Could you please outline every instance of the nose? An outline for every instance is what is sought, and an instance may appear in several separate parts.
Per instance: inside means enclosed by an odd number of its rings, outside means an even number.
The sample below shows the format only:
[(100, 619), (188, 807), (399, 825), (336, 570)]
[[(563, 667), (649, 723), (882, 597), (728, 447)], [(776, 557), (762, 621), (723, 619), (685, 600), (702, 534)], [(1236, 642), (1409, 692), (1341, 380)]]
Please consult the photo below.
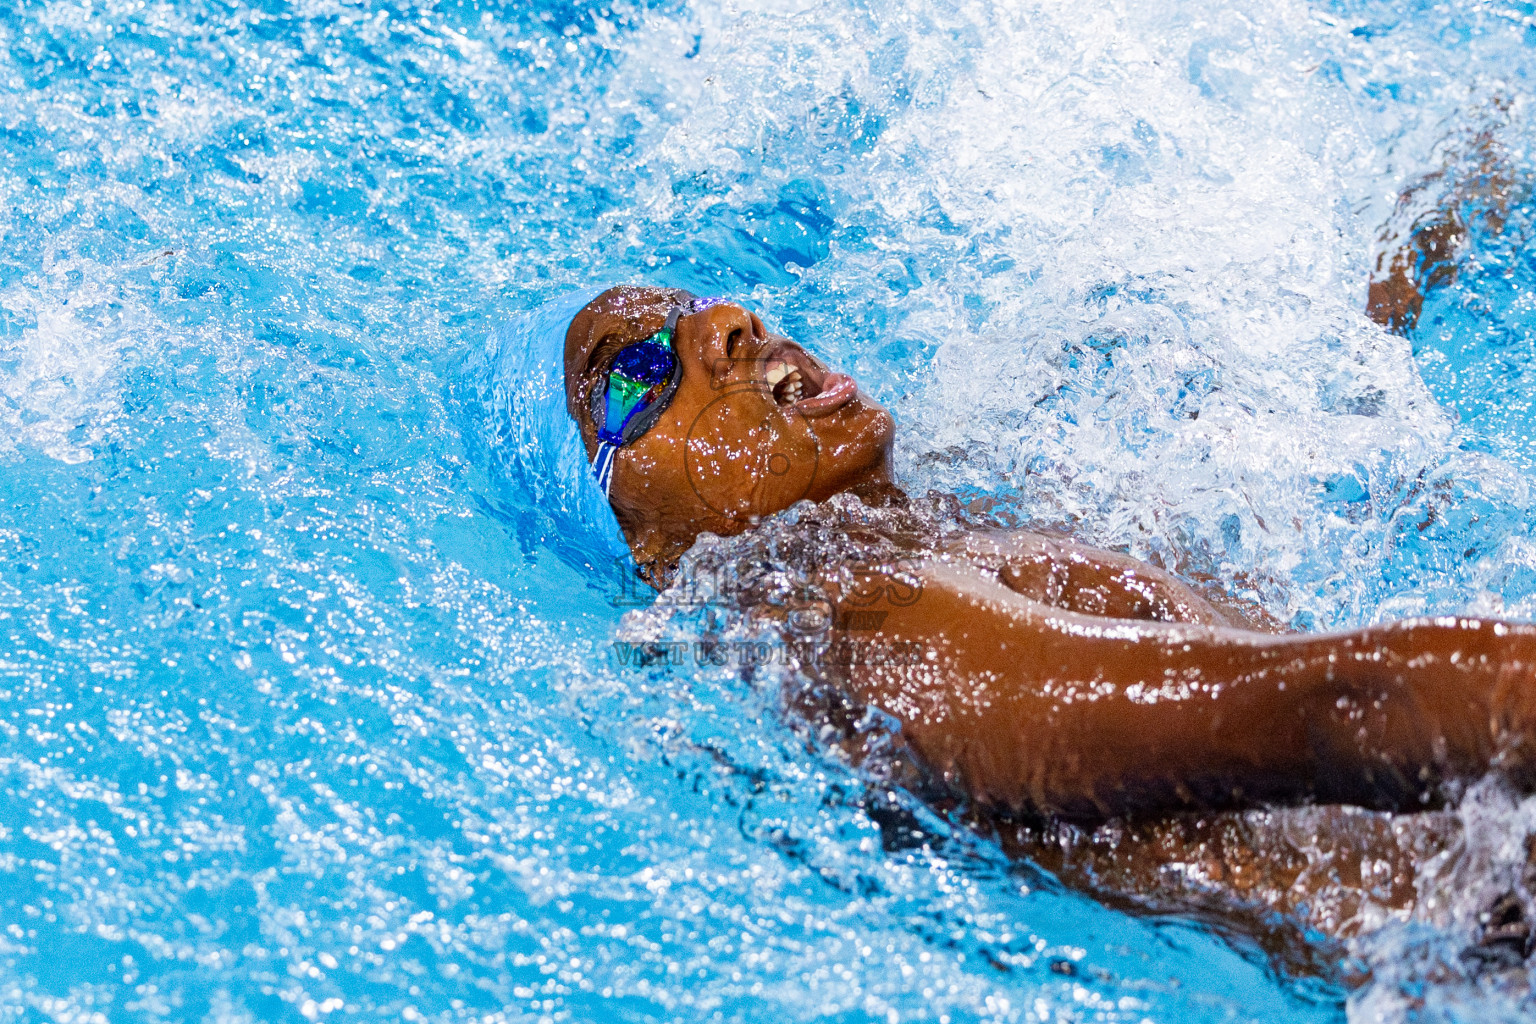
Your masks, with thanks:
[(720, 303), (681, 319), (677, 328), (679, 340), (686, 348), (681, 350), (694, 351), (714, 372), (729, 371), (733, 363), (753, 359), (767, 337), (765, 326), (756, 315), (736, 303)]

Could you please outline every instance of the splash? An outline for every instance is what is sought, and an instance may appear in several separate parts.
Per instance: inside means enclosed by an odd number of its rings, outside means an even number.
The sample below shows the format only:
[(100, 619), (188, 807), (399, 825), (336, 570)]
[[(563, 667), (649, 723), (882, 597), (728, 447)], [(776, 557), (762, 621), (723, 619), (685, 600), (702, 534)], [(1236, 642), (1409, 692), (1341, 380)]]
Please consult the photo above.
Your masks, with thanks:
[[(494, 471), (472, 440), (483, 425), (465, 363), (498, 312), (592, 279), (651, 282), (740, 297), (868, 382), (901, 418), (901, 473), (913, 490), (943, 489), (1234, 585), (1299, 627), (1356, 624), (1419, 610), (1534, 607), (1524, 428), (1448, 400), (1428, 356), (1360, 319), (1373, 239), (1403, 185), (1435, 170), (1439, 140), (1507, 97), (1511, 153), (1525, 153), (1529, 14), (1517, 5), (1217, 5), (775, 2), (744, 11), (713, 4), (229, 3), (92, 0), (0, 9), (0, 374), (0, 1018), (234, 1020), (937, 1019), (941, 1021), (1337, 1019), (1345, 993), (1283, 974), (1194, 918), (1147, 918), (1072, 889), (842, 759), (784, 712), (785, 675), (713, 665), (621, 664), (612, 646), (626, 595), (560, 561), (552, 521)], [(1426, 987), (1443, 1017), (1474, 1018), (1490, 984), (1428, 966), (1464, 949), (1472, 904), (1514, 861), (1469, 859), (1453, 914), (1410, 921), (1361, 955), (1398, 973), (1356, 997), (1352, 1012), (1417, 1013), (1393, 993)], [(1489, 799), (1476, 833), (1513, 851), (1526, 826), (1524, 805)], [(663, 600), (644, 629), (691, 645), (708, 626)], [(1484, 294), (1471, 272), (1444, 299)], [(1397, 934), (1428, 954), (1393, 959)]]

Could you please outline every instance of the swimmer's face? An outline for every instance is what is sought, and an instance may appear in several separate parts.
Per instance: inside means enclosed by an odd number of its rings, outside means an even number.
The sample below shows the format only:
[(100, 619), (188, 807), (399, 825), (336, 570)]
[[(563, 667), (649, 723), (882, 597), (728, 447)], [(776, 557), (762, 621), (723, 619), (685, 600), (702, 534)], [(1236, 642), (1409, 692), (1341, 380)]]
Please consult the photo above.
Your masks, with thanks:
[[(859, 390), (852, 378), (832, 371), (794, 342), (767, 332), (760, 320), (738, 304), (722, 302), (681, 317), (672, 344), (684, 370), (680, 386), (660, 420), (639, 438), (618, 450), (609, 496), (639, 563), (674, 561), (704, 530), (725, 536), (743, 531), (757, 518), (781, 511), (799, 500), (821, 501), (841, 491), (888, 482), (893, 421), (884, 409)], [(589, 406), (594, 389), (606, 388), (608, 369), (619, 350), (660, 330), (670, 310), (688, 297), (667, 289), (617, 288), (604, 293), (574, 317), (566, 338), (565, 363), (568, 407), (580, 426), (590, 462), (598, 444)]]

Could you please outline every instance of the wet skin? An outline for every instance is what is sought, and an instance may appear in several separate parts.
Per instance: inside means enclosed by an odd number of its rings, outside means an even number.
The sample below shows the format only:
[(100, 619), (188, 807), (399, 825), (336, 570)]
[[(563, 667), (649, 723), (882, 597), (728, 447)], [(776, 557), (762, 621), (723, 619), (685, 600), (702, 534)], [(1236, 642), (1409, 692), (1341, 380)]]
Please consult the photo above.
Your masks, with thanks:
[[(1465, 152), (1441, 170), (1430, 173), (1402, 192), (1391, 215), (1381, 231), (1378, 255), (1368, 287), (1366, 315), (1396, 333), (1407, 334), (1417, 325), (1427, 293), (1454, 282), (1472, 225), (1493, 237), (1504, 232), (1513, 206), (1529, 198), (1529, 183), (1516, 173), (1494, 127), (1485, 127), (1464, 143)], [(1501, 115), (1508, 110), (1508, 102), (1499, 98), (1492, 106)]]
[[(1176, 576), (1126, 556), (1024, 531), (974, 531), (902, 569), (916, 574), (916, 586), (893, 587), (863, 566), (829, 565), (819, 583), (838, 609), (885, 613), (876, 630), (835, 631), (832, 639), (900, 653), (884, 665), (854, 663), (837, 674), (849, 700), (880, 708), (901, 722), (901, 739), (930, 780), (969, 802), (979, 828), (995, 830), (1005, 847), (1104, 897), (1155, 910), (1217, 915), (1218, 925), (1248, 931), (1288, 973), (1332, 975), (1337, 965), (1304, 935), (1348, 936), (1381, 913), (1402, 914), (1414, 908), (1424, 852), (1455, 845), (1456, 827), (1441, 815), (1398, 817), (1363, 811), (1291, 825), (1280, 810), (1261, 820), (1238, 812), (1322, 802), (1417, 813), (1442, 803), (1446, 785), (1502, 769), (1524, 786), (1536, 776), (1536, 626), (1468, 617), (1420, 619), (1333, 635), (1284, 634), (1253, 611), (1219, 605)], [(733, 535), (802, 498), (817, 502), (849, 490), (871, 504), (901, 501), (889, 471), (893, 421), (878, 404), (735, 304), (720, 304), (679, 319), (674, 340), (685, 377), (662, 420), (617, 455), (610, 498), (644, 576), (659, 586), (701, 532)], [(591, 457), (597, 448), (588, 403), (619, 348), (653, 334), (684, 293), (627, 287), (604, 293), (572, 320), (566, 343), (567, 399)], [(1352, 883), (1350, 873), (1369, 861), (1386, 874)], [(1291, 831), (1309, 830), (1305, 869)], [(785, 366), (797, 368), (801, 389), (786, 394)], [(1264, 924), (1276, 910), (1297, 925)]]
[[(981, 808), (1083, 821), (1316, 801), (1404, 810), (1431, 805), (1447, 781), (1476, 778), (1497, 766), (1524, 778), (1536, 758), (1536, 626), (1468, 617), (1425, 618), (1332, 635), (1275, 634), (1245, 628), (1178, 578), (1132, 558), (1026, 532), (974, 532), (910, 566), (922, 583), (916, 601), (896, 603), (858, 568), (829, 566), (824, 583), (834, 605), (857, 593), (861, 609), (885, 613), (879, 629), (858, 636), (862, 644), (928, 652), (926, 658), (853, 668), (845, 681), (852, 697), (898, 718), (904, 740), (930, 770)], [(679, 319), (674, 343), (686, 370), (676, 398), (657, 426), (618, 455), (610, 497), (636, 556), (657, 580), (702, 531), (731, 535), (804, 497), (816, 502), (840, 491), (888, 492), (892, 420), (884, 410), (735, 304), (721, 304)], [(618, 349), (655, 331), (678, 296), (660, 290), (614, 289), (593, 302), (571, 323), (566, 350), (568, 404), (595, 452), (587, 399)], [(767, 377), (788, 362), (803, 371), (799, 402), (788, 403)], [(776, 474), (771, 455), (785, 451), (809, 453)], [(871, 606), (861, 595), (882, 592)]]
[[(894, 425), (889, 415), (843, 374), (835, 374), (790, 340), (769, 334), (759, 319), (737, 304), (716, 304), (677, 321), (673, 346), (684, 367), (683, 383), (658, 424), (619, 451), (609, 497), (638, 563), (661, 576), (705, 530), (725, 537), (744, 531), (755, 519), (785, 509), (798, 500), (822, 501), (836, 493), (890, 487), (889, 456)], [(596, 299), (575, 317), (568, 331), (565, 358), (568, 407), (579, 424), (590, 458), (597, 448), (589, 409), (592, 390), (605, 382), (607, 370), (618, 350), (657, 331), (684, 294), (661, 289), (615, 288)], [(801, 381), (802, 400), (789, 407), (777, 400), (769, 377), (789, 367)], [(790, 382), (778, 380), (780, 395)]]

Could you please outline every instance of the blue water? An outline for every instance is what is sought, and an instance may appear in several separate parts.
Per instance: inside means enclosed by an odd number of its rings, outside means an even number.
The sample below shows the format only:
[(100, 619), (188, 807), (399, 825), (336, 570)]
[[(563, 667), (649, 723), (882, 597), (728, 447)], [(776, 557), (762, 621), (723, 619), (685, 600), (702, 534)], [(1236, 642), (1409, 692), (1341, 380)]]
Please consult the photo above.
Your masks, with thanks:
[[(1438, 141), (1506, 99), (1512, 159), (1526, 169), (1534, 10), (1520, 3), (1169, 5), (784, 0), (761, 5), (17, 0), (0, 21), (0, 1021), (763, 1021), (1517, 1019), (1522, 994), (1449, 972), (1482, 888), (1497, 887), (1535, 814), (1526, 802), (1479, 804), (1476, 850), (1445, 870), (1446, 906), (1371, 931), (1351, 948), (1377, 978), (1357, 992), (1277, 971), (1249, 945), (1185, 920), (1129, 916), (1073, 891), (803, 741), (771, 688), (713, 668), (621, 666), (610, 651), (627, 606), (609, 579), (560, 559), (549, 521), (493, 471), (472, 360), (496, 316), (574, 284), (645, 280), (734, 295), (857, 374), (898, 413), (903, 481), (973, 496), (1232, 585), (1296, 626), (1321, 628), (1459, 607), (1536, 617), (1530, 250), (1509, 236), (1477, 242), (1477, 267), (1436, 300), (1412, 342), (1387, 336), (1359, 316), (1374, 235), (1402, 184), (1436, 168)], [(925, 843), (883, 842), (881, 801), (912, 817)]]

